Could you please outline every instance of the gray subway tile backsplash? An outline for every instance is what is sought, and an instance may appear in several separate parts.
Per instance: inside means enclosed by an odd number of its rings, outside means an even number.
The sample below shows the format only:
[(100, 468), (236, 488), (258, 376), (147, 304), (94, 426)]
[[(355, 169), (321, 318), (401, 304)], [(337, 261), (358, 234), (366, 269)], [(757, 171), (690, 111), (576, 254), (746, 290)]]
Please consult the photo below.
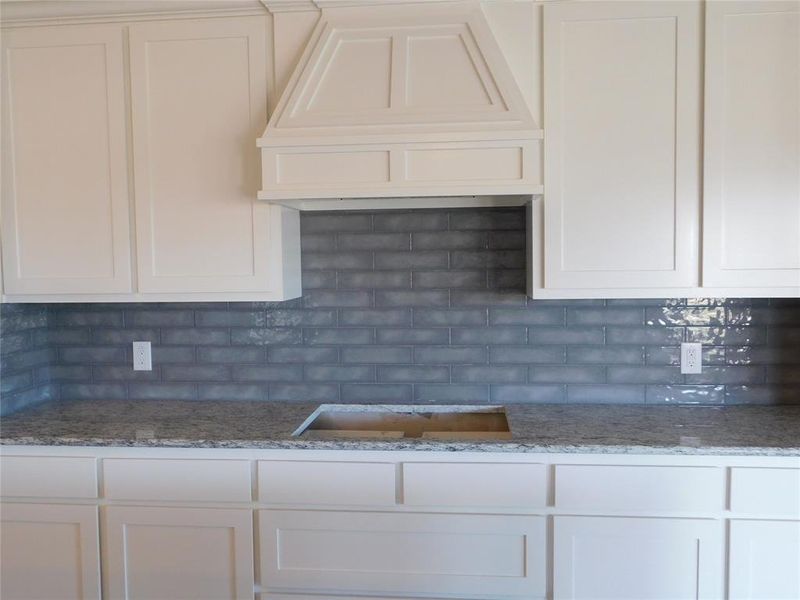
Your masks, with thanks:
[(414, 362), (424, 364), (437, 364), (441, 365), (452, 364), (485, 364), (487, 361), (487, 348), (483, 346), (468, 346), (444, 345), (442, 346), (422, 346), (414, 348)]
[[(800, 403), (800, 300), (694, 298), (539, 301), (527, 299), (524, 292), (525, 260), (524, 210), (499, 208), (487, 209), (333, 213), (306, 213), (301, 216), (305, 296), (288, 302), (3, 305), (0, 332), (1, 410), (5, 413), (48, 399), (127, 398), (341, 402), (592, 403), (596, 402), (706, 405)], [(678, 366), (681, 341), (704, 343), (704, 372), (699, 375), (681, 375)], [(131, 370), (131, 341), (152, 341), (154, 370), (148, 373)]]
[(531, 384), (496, 384), (490, 386), (490, 401), (494, 403), (504, 404), (523, 403), (562, 403), (566, 401), (566, 386), (555, 384), (544, 384), (535, 383)]
[(377, 370), (377, 380), (381, 382), (429, 383), (449, 383), (451, 375), (449, 367), (445, 366), (423, 366), (417, 365), (407, 366), (379, 366)]
[(495, 364), (560, 364), (565, 362), (566, 358), (566, 351), (564, 347), (560, 346), (527, 346), (490, 346), (489, 362)]
[(488, 324), (487, 309), (457, 309), (441, 308), (439, 309), (425, 309), (415, 310), (413, 316), (414, 326), (448, 327), (465, 326), (482, 326)]
[(528, 380), (533, 383), (548, 383), (552, 384), (565, 383), (585, 384), (592, 383), (604, 383), (606, 380), (606, 368), (599, 366), (548, 365), (536, 365), (529, 368)]

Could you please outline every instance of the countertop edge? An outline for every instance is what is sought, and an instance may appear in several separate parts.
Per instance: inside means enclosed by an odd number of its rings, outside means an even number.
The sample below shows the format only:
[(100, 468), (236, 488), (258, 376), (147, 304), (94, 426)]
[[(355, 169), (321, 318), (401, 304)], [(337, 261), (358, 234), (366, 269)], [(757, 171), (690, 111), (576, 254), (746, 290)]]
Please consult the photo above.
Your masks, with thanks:
[(17, 447), (87, 447), (110, 448), (218, 449), (269, 450), (316, 450), (446, 452), (572, 454), (643, 455), (754, 456), (769, 456), (800, 457), (800, 447), (779, 448), (775, 447), (705, 446), (588, 445), (539, 444), (520, 442), (430, 442), (367, 440), (234, 440), (142, 439), (137, 440), (92, 438), (39, 437), (0, 438), (0, 448)]

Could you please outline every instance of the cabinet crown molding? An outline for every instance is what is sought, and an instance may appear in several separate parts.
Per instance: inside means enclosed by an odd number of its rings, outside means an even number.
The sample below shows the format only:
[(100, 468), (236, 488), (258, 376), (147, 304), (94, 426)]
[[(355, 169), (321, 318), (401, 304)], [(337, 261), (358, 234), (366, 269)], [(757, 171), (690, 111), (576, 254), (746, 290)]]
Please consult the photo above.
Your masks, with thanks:
[(52, 25), (102, 21), (132, 21), (176, 17), (224, 16), (266, 14), (265, 5), (258, 0), (116, 0), (112, 2), (99, 2), (95, 0), (1, 0), (0, 5), (0, 23), (5, 27), (32, 25)]

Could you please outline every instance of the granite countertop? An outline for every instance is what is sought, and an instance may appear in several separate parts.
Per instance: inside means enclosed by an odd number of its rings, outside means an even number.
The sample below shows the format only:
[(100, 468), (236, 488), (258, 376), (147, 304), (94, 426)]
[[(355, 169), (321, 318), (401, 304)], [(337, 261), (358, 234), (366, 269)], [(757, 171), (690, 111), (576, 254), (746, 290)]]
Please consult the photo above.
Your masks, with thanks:
[[(291, 435), (319, 404), (233, 401), (126, 401), (78, 400), (46, 403), (3, 418), (0, 424), (0, 445), (174, 447), (277, 449), (326, 449), (599, 453), (743, 455), (800, 456), (800, 406), (775, 406), (696, 407), (607, 405), (510, 405), (506, 407), (512, 438), (498, 441), (440, 441), (428, 439), (305, 439)], [(374, 405), (374, 410), (397, 410), (397, 406)]]

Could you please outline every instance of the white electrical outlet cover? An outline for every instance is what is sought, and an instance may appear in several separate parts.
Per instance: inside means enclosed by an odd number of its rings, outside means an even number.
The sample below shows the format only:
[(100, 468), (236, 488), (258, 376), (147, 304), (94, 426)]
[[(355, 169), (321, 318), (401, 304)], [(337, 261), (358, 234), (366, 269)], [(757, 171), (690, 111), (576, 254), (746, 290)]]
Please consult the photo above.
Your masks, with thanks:
[(681, 374), (697, 374), (702, 373), (702, 343), (681, 343)]
[(151, 371), (152, 369), (151, 342), (147, 341), (133, 341), (133, 371)]

